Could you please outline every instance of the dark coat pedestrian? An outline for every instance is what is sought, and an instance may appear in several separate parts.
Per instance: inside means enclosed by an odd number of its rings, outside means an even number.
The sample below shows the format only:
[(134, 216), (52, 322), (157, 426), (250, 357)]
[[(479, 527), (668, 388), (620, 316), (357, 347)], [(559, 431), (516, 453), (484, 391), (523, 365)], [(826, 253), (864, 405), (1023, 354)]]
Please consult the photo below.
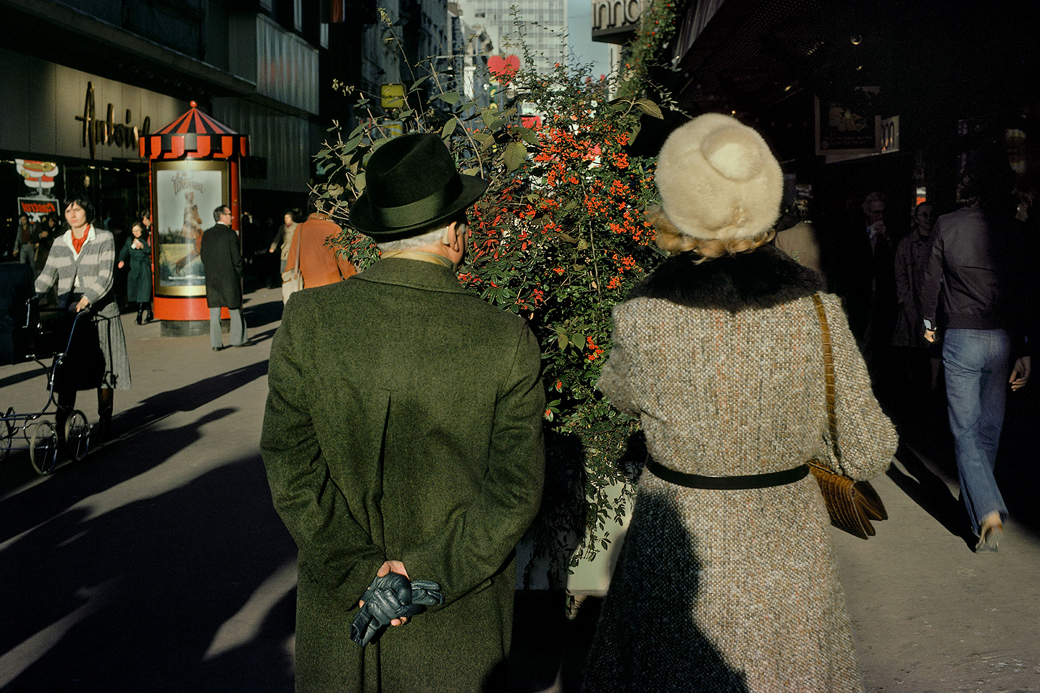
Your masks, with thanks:
[(152, 300), (152, 272), (151, 249), (148, 237), (142, 235), (141, 237), (131, 237), (127, 239), (119, 255), (120, 267), (124, 267), (123, 263), (128, 263), (129, 267), (127, 278), (127, 299), (130, 303), (147, 304)]
[(243, 266), (238, 237), (234, 230), (222, 223), (218, 223), (204, 232), (200, 256), (205, 272), (207, 306), (211, 308), (224, 307), (237, 310), (242, 304), (242, 292), (241, 281)]
[[(399, 137), (378, 150), (368, 166), (369, 190), (350, 213), (359, 228), (378, 206), (383, 229), (372, 222), (363, 229), (380, 243), (385, 257), (368, 270), (340, 282), (293, 294), (272, 345), (267, 403), (261, 446), (275, 507), (299, 547), (296, 637), (296, 691), (467, 693), (504, 689), (500, 677), (509, 652), (515, 584), (515, 547), (533, 519), (540, 501), (543, 475), (542, 423), (544, 400), (538, 343), (523, 319), (492, 307), (460, 285), (453, 269), (464, 252), (467, 227), (456, 220), (486, 189), (485, 181), (458, 174), (448, 152), (436, 134)], [(348, 636), (361, 598), (379, 571), (387, 568), (410, 579), (436, 581), (446, 600), (361, 648)], [(379, 233), (410, 241), (426, 226), (445, 243), (426, 241), (415, 254), (386, 247)], [(390, 209), (412, 201), (410, 220), (392, 216)]]

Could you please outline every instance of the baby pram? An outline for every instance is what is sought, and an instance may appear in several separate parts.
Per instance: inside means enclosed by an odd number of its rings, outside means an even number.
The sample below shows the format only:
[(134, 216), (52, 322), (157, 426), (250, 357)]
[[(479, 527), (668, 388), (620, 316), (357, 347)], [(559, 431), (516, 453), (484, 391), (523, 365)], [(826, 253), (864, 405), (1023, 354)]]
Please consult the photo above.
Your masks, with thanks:
[[(15, 363), (36, 361), (47, 373), (47, 394), (43, 407), (38, 411), (19, 413), (11, 406), (0, 419), (0, 463), (4, 463), (12, 447), (27, 447), (33, 468), (40, 475), (48, 474), (55, 468), (60, 446), (75, 461), (82, 460), (89, 452), (91, 441), (91, 429), (83, 412), (78, 410), (63, 411), (60, 417), (56, 394), (56, 386), (85, 378), (92, 378), (98, 367), (98, 358), (102, 371), (105, 365), (95, 336), (91, 342), (91, 331), (96, 330), (88, 311), (74, 313), (67, 310), (40, 307), (41, 295), (21, 300), (22, 285), (13, 287), (8, 283), (0, 291), (8, 302), (0, 323), (0, 357), (4, 362)], [(59, 422), (63, 420), (62, 431), (55, 430)]]

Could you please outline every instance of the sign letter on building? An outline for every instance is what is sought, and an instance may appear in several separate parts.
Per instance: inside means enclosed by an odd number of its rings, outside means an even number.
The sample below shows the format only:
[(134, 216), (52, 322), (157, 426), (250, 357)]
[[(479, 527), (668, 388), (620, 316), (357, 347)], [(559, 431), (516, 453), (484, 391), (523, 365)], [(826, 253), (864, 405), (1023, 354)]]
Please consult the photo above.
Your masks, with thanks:
[(105, 121), (96, 120), (96, 113), (93, 83), (88, 81), (82, 117), (77, 115), (75, 119), (83, 123), (82, 146), (89, 147), (90, 159), (96, 158), (96, 149), (98, 144), (112, 145), (128, 149), (137, 147), (138, 138), (150, 134), (150, 117), (145, 117), (142, 128), (132, 125), (132, 114), (129, 108), (125, 113), (125, 123), (116, 123), (114, 117), (115, 110), (113, 104), (108, 104)]

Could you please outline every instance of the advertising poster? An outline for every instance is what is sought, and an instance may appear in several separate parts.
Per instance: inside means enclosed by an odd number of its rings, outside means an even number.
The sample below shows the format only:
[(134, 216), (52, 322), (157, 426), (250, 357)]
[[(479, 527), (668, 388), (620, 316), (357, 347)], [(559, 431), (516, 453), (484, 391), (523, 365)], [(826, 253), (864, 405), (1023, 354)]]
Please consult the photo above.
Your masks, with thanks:
[(199, 255), (203, 231), (214, 225), (213, 210), (225, 203), (227, 192), (227, 167), (224, 162), (190, 161), (157, 163), (153, 166), (155, 209), (154, 213), (156, 280), (156, 295), (195, 296), (205, 295), (205, 274)]
[(55, 195), (55, 182), (60, 170), (58, 163), (21, 159), (15, 159), (16, 172), (22, 177), (25, 184), (33, 194), (28, 197), (18, 197), (18, 214), (26, 214), (32, 223), (41, 223), (49, 214), (58, 213), (59, 202)]
[(863, 154), (879, 152), (881, 148), (881, 117), (877, 109), (874, 98), (878, 92), (878, 87), (860, 87), (845, 98), (816, 98), (815, 103), (816, 139), (816, 154), (821, 155)]

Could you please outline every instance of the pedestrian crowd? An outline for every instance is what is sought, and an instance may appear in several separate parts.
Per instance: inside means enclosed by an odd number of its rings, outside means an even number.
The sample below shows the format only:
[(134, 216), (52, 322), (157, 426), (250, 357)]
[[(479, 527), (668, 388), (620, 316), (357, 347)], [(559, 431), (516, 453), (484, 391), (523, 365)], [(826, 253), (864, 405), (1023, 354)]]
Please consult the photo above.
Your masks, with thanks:
[[(1004, 208), (1013, 181), (982, 155), (957, 209), (937, 217), (934, 204), (920, 200), (904, 238), (894, 233), (885, 194), (867, 194), (842, 236), (837, 262), (804, 205), (792, 207), (779, 221), (784, 184), (780, 165), (759, 133), (728, 116), (706, 113), (673, 131), (660, 152), (655, 179), (662, 203), (648, 214), (667, 258), (613, 312), (613, 346), (597, 386), (615, 407), (640, 421), (648, 453), (627, 531), (590, 651), (585, 691), (862, 691), (851, 627), (827, 529), (833, 520), (816, 476), (823, 472), (861, 483), (886, 471), (899, 441), (887, 413), (895, 391), (945, 397), (964, 502), (980, 553), (998, 551), (1008, 513), (993, 475), (1008, 389), (1016, 393), (1030, 380), (1030, 331), (1035, 329), (1036, 255), (1025, 240), (1035, 191), (1020, 182), (1018, 220)], [(275, 508), (299, 548), (295, 654), (297, 691), (482, 691), (507, 687), (517, 546), (540, 508), (545, 461), (540, 347), (525, 319), (492, 307), (461, 286), (456, 274), (471, 242), (466, 210), (484, 195), (488, 182), (460, 172), (437, 134), (399, 136), (376, 150), (366, 168), (366, 189), (350, 208), (350, 223), (378, 245), (381, 259), (361, 274), (331, 247), (342, 229), (331, 221), (317, 189), (310, 194), (307, 217), (290, 209), (268, 243), (244, 254), (231, 206), (221, 204), (199, 242), (214, 351), (224, 350), (221, 318), (230, 315), (230, 347), (249, 346), (241, 291), (247, 261), (273, 262), (263, 274), (281, 285), (285, 314), (272, 342), (261, 449)], [(153, 321), (151, 217), (143, 213), (118, 251), (113, 234), (96, 226), (90, 199), (74, 194), (63, 204), (64, 227), (55, 216), (33, 226), (23, 214), (13, 235), (12, 258), (33, 268), (37, 294), (53, 292), (59, 307), (88, 314), (104, 362), (57, 387), (59, 434), (80, 390), (96, 389), (101, 436), (112, 436), (113, 391), (130, 388), (130, 367), (114, 284), (115, 269), (126, 270), (126, 300), (139, 324)]]

